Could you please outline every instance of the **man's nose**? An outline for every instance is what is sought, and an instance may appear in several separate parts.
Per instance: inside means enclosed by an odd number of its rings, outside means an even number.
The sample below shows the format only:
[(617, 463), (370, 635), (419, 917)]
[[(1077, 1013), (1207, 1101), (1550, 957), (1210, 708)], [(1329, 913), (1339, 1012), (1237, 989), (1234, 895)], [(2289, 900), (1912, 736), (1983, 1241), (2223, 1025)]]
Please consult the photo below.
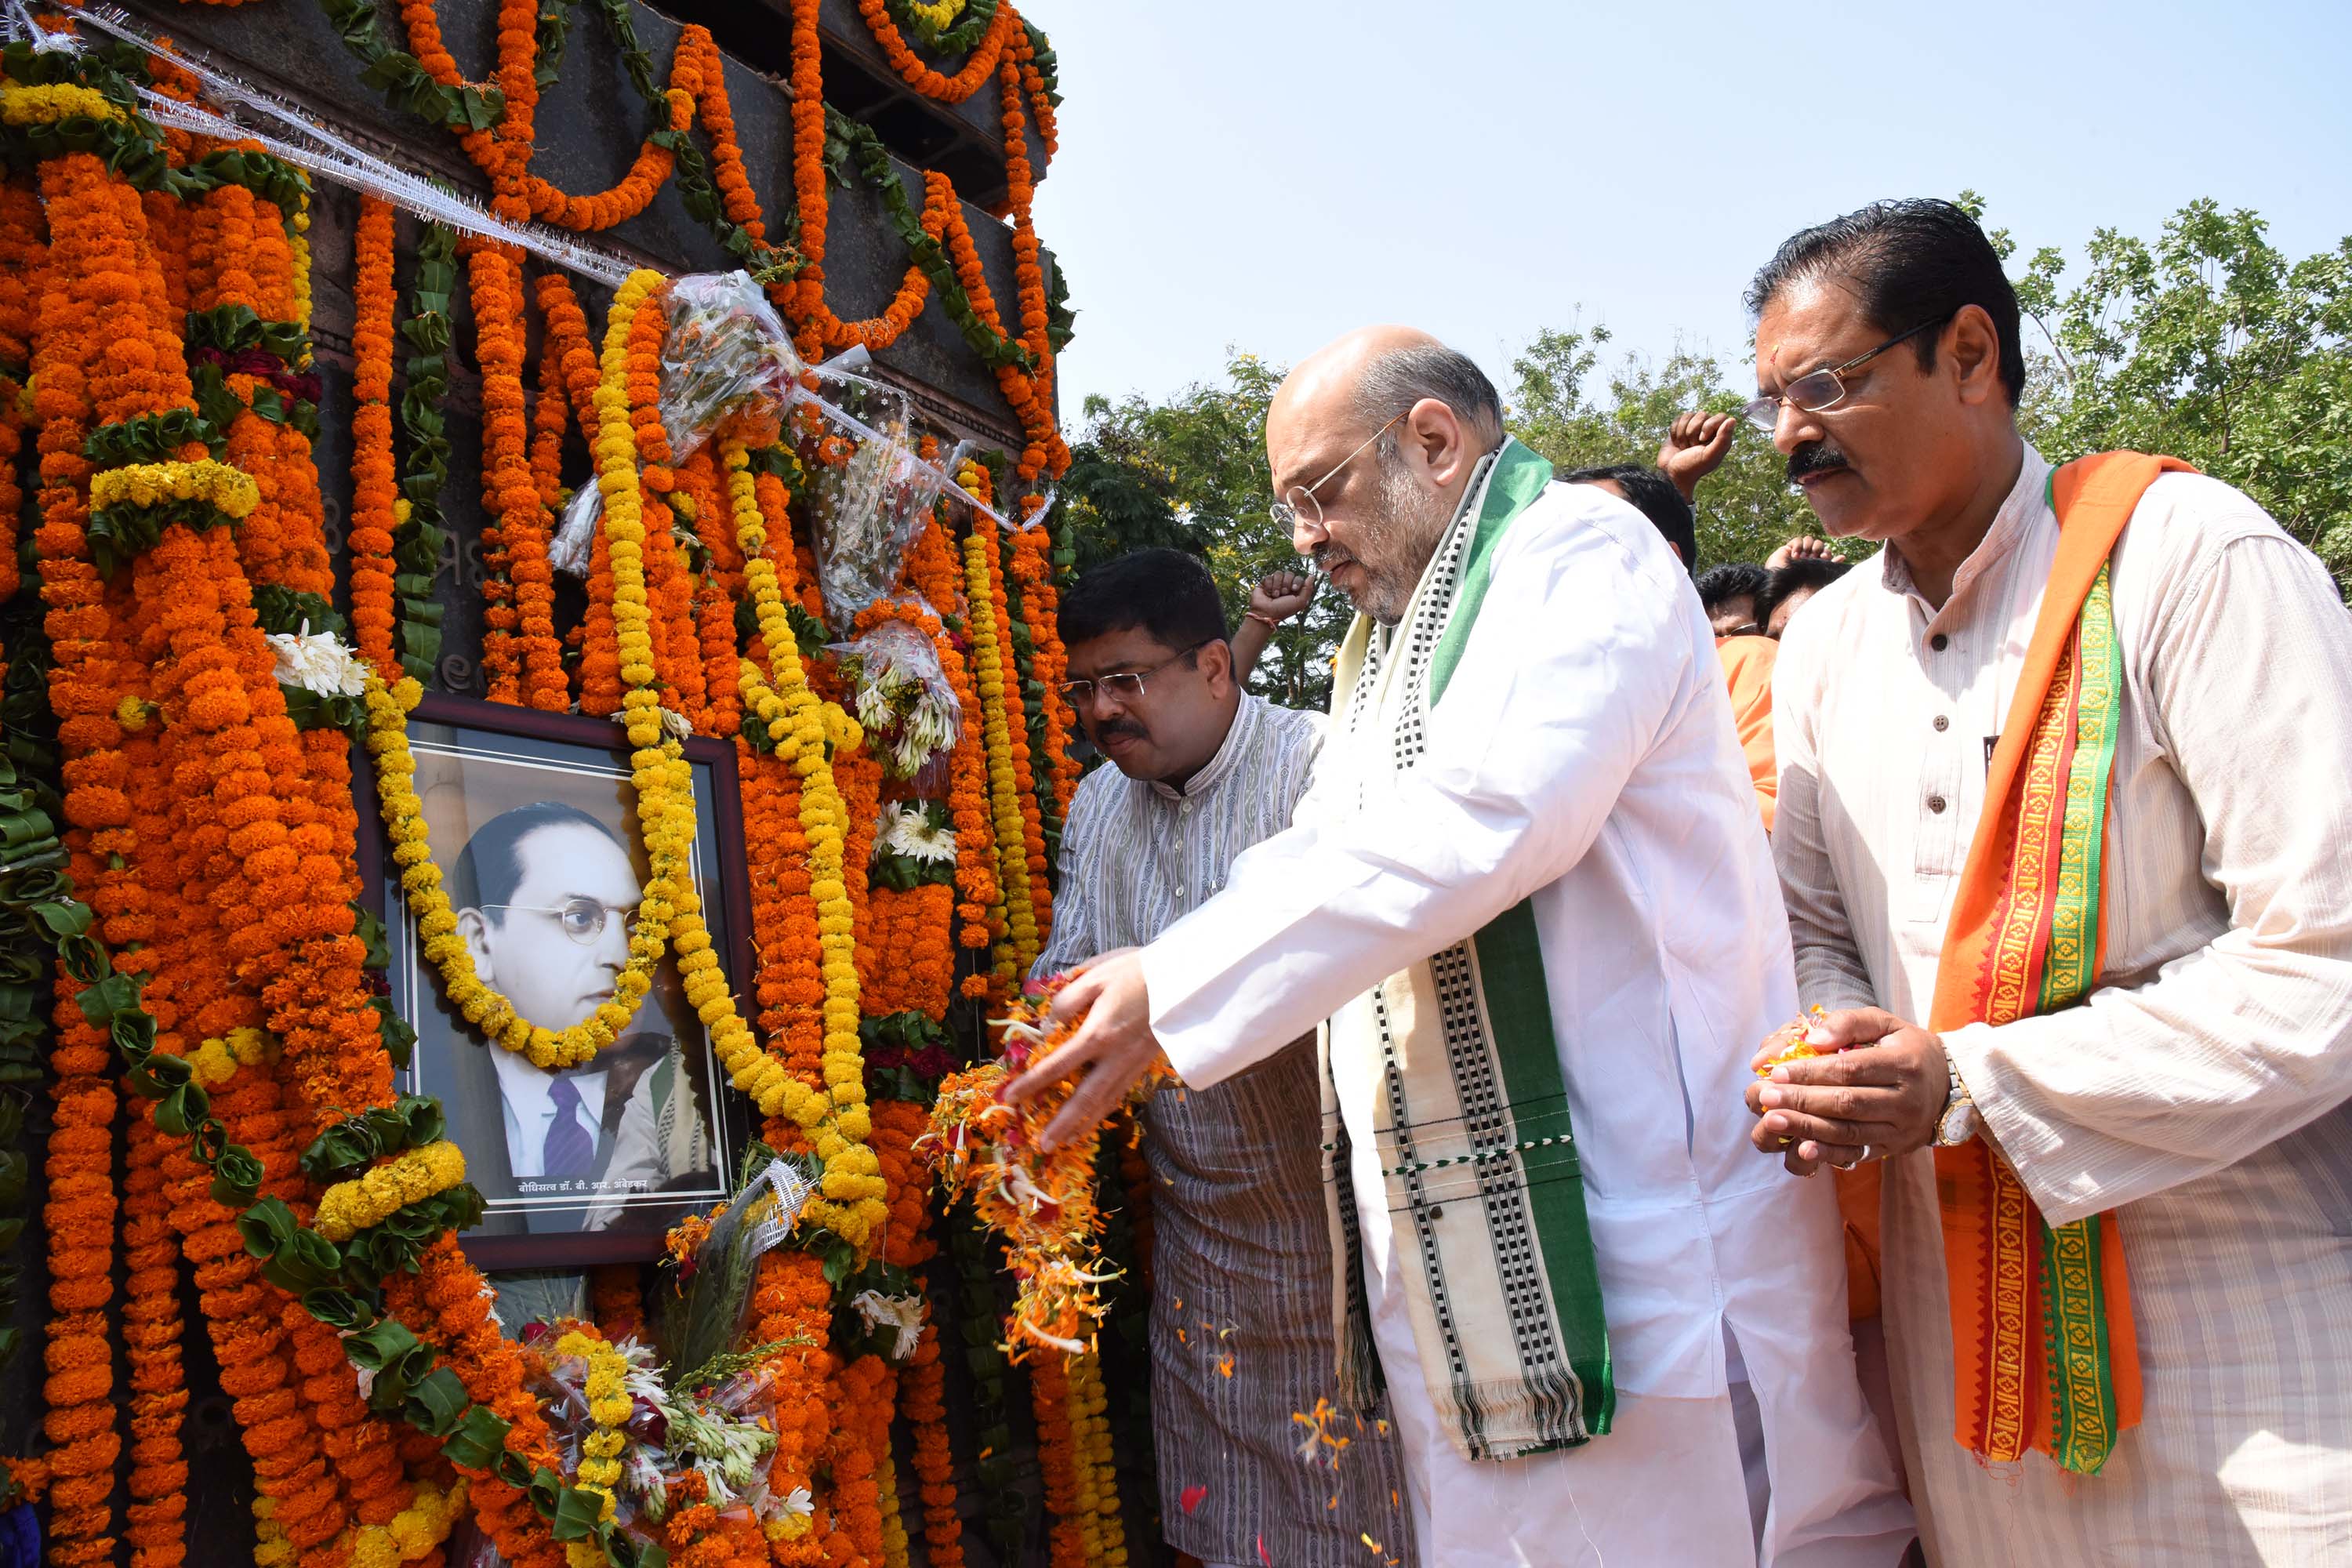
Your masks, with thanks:
[(1328, 541), (1330, 536), (1319, 515), (1311, 517), (1304, 511), (1294, 513), (1294, 521), (1291, 538), (1294, 552), (1302, 556), (1309, 556), (1316, 548)]
[(628, 921), (620, 911), (608, 910), (603, 926), (594, 944), (597, 962), (609, 965), (616, 973), (626, 967), (630, 954), (629, 951)]
[(1826, 439), (1826, 431), (1821, 424), (1817, 414), (1804, 411), (1784, 401), (1778, 407), (1773, 436), (1773, 445), (1784, 456), (1792, 456), (1801, 447)]

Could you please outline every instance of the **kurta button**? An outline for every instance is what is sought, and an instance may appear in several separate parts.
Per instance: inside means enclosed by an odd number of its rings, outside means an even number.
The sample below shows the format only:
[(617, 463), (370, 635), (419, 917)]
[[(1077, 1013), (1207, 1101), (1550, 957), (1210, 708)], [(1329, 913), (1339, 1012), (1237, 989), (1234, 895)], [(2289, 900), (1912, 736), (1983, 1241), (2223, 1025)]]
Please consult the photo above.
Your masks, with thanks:
[(1939, 795), (1930, 796), (1927, 804), (1931, 813), (1939, 814), (1945, 811), (1947, 805), (1945, 797)]
[(1947, 731), (1949, 725), (1948, 716), (1937, 715), (1933, 721), (1933, 728), (1939, 732)]
[(1943, 651), (1948, 645), (1948, 637), (1945, 634), (1936, 634), (1930, 639), (1930, 647), (1937, 651)]
[(1441, 1218), (1444, 1211), (1442, 1205), (1433, 1205), (1426, 1212), (1426, 1218), (1430, 1221), (1433, 1222)]

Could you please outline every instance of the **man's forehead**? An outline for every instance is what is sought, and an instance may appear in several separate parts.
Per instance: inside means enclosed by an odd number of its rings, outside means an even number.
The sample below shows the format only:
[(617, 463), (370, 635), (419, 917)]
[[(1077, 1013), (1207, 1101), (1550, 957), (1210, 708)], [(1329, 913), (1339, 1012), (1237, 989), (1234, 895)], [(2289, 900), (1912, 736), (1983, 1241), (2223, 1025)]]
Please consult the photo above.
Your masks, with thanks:
[(1097, 675), (1144, 668), (1160, 662), (1174, 654), (1144, 627), (1120, 628), (1068, 647), (1066, 651), (1067, 671), (1075, 679), (1089, 679)]
[(517, 895), (605, 896), (623, 887), (635, 890), (636, 882), (626, 850), (602, 830), (581, 822), (548, 824), (526, 835), (516, 847), (521, 870)]
[(1853, 289), (1832, 279), (1808, 279), (1792, 283), (1776, 295), (1759, 319), (1757, 340), (1757, 374), (1759, 389), (1773, 387), (1851, 357), (1856, 351), (1848, 345), (1872, 330), (1862, 300)]

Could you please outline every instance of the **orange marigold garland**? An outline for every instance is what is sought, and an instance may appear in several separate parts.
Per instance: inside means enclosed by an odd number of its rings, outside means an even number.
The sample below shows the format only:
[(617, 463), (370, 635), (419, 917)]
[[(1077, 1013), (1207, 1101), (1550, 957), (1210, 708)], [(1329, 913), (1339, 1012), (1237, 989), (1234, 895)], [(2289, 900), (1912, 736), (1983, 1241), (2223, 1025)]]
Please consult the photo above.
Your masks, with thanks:
[[(1005, 1046), (1001, 1059), (948, 1076), (940, 1085), (929, 1133), (918, 1147), (936, 1170), (948, 1201), (969, 1194), (982, 1221), (1004, 1239), (1008, 1270), (1017, 1282), (1014, 1306), (1007, 1325), (1008, 1356), (1016, 1363), (1036, 1357), (1041, 1348), (1074, 1354), (1083, 1352), (1104, 1309), (1095, 1288), (1109, 1278), (1097, 1246), (1103, 1221), (1097, 1196), (1096, 1138), (1076, 1138), (1041, 1156), (1037, 1152), (1040, 1133), (1069, 1097), (1069, 1084), (1055, 1085), (1026, 1106), (1015, 1108), (999, 1098), (1005, 1082), (1068, 1042), (1076, 1026), (1049, 1025), (1051, 988), (1024, 997), (1003, 1024)], [(1173, 1078), (1163, 1058), (1127, 1099), (1137, 1102)]]
[(492, 654), (494, 633), (485, 635), (485, 666), (514, 685), (492, 691), (495, 700), (518, 701), (543, 710), (561, 711), (569, 707), (568, 683), (553, 624), (553, 592), (541, 496), (530, 467), (529, 426), (523, 386), (524, 349), (520, 251), (489, 241), (477, 241), (468, 257), (483, 391), (484, 483), (487, 510), (496, 520), (512, 595), (512, 609), (501, 616), (512, 625), (513, 654)]
[(394, 208), (377, 196), (362, 195), (355, 237), (353, 416), (352, 425), (353, 489), (349, 541), (352, 623), (359, 651), (387, 682), (400, 677), (393, 634), (395, 622), (394, 535), (399, 491), (393, 442), (391, 385), (394, 343)]
[(121, 1319), (130, 1365), (131, 1466), (125, 1537), (132, 1548), (132, 1568), (172, 1568), (186, 1556), (184, 1521), (187, 1467), (183, 1458), (180, 1434), (188, 1395), (182, 1376), (180, 1340), (184, 1328), (178, 1300), (178, 1240), (169, 1223), (161, 1136), (147, 1118), (134, 1116), (129, 1125), (129, 1169), (124, 1184), (127, 1297)]

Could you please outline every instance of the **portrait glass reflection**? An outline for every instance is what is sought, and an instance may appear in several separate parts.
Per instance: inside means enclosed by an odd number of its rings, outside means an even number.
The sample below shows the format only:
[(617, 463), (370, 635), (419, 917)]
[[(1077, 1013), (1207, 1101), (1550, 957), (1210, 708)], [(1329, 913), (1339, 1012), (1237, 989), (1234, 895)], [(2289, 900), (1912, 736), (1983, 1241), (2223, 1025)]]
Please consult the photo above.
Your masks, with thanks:
[[(386, 878), (387, 924), (394, 934), (393, 1003), (419, 1036), (405, 1088), (439, 1098), (487, 1212), (468, 1240), (544, 1237), (540, 1245), (497, 1247), (507, 1261), (583, 1261), (635, 1251), (624, 1238), (635, 1235), (649, 1248), (679, 1218), (723, 1199), (735, 1141), (713, 1093), (719, 1079), (705, 1031), (686, 1000), (673, 959), (665, 958), (646, 997), (618, 1038), (586, 1064), (552, 1071), (486, 1039), (446, 1001), (440, 975), (426, 962), (395, 874)], [(557, 1031), (583, 1022), (615, 994), (647, 873), (624, 751), (436, 719), (457, 706), (435, 699), (409, 724), (433, 857), (478, 975), (531, 1022)], [(713, 760), (692, 760), (698, 827), (688, 866), (719, 954), (731, 953), (725, 900), (718, 895), (715, 796), (722, 783)], [(618, 742), (618, 731), (593, 721), (536, 718), (535, 727)]]

